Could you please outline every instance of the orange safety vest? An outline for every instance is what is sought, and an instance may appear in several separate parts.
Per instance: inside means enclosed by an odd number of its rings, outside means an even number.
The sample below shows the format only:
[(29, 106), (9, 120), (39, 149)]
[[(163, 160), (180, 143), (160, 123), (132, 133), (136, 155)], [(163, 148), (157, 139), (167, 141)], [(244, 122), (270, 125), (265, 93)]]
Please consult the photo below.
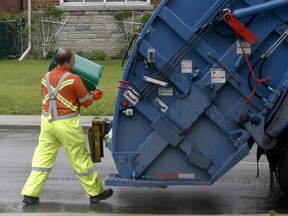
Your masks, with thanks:
[[(54, 80), (51, 81), (51, 75), (56, 75), (54, 74), (64, 72), (57, 68), (60, 72), (56, 71), (52, 72), (48, 72), (43, 78), (41, 83), (45, 88), (45, 90), (42, 89), (43, 96), (44, 96), (42, 104), (42, 114), (47, 117), (48, 117), (50, 122), (55, 120), (59, 120), (63, 119), (72, 118), (76, 116), (80, 113), (80, 106), (87, 107), (90, 99), (90, 95), (83, 84), (81, 80), (77, 75), (73, 75), (69, 72), (65, 72), (60, 78), (57, 83), (55, 89), (51, 83), (56, 81)], [(77, 81), (75, 84), (75, 79)]]

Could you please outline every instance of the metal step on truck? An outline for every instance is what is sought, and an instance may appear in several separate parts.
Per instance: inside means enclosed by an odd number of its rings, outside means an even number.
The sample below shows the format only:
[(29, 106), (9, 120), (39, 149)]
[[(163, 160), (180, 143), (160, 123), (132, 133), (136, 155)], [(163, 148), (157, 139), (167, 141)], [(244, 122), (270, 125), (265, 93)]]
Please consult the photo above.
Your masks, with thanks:
[(254, 145), (258, 146), (257, 157), (264, 153), (267, 157), (272, 176), (276, 180), (286, 198), (288, 198), (288, 71), (288, 0), (163, 0), (151, 17), (140, 34), (135, 36), (126, 53), (130, 53), (119, 88), (113, 122), (97, 118), (93, 120), (89, 133), (90, 145), (94, 162), (99, 162), (103, 154), (103, 138), (109, 131), (109, 138), (104, 142), (112, 154), (118, 173), (112, 174), (106, 180), (106, 185), (140, 187), (164, 187), (176, 185), (211, 185), (243, 159)]

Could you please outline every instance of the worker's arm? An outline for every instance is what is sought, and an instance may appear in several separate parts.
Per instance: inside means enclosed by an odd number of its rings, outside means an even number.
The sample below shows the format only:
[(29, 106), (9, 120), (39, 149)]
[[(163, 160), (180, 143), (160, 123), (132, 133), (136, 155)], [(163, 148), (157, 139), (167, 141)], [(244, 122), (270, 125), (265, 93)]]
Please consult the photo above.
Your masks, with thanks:
[(86, 96), (80, 100), (80, 104), (86, 108), (90, 106), (93, 102), (95, 100), (100, 100), (102, 98), (103, 94), (103, 90), (102, 90), (96, 89), (98, 90), (88, 92)]
[(73, 74), (75, 79), (74, 84), (74, 90), (76, 95), (78, 99), (79, 105), (84, 107), (86, 108), (90, 106), (93, 102), (94, 100), (98, 100), (102, 98), (103, 94), (103, 91), (98, 89), (94, 91), (88, 92), (81, 79), (77, 76)]
[(87, 104), (88, 106), (87, 107), (91, 105), (92, 104), (94, 100), (100, 100), (102, 98), (103, 94), (103, 90), (98, 89), (94, 91), (90, 91), (89, 94), (89, 98)]

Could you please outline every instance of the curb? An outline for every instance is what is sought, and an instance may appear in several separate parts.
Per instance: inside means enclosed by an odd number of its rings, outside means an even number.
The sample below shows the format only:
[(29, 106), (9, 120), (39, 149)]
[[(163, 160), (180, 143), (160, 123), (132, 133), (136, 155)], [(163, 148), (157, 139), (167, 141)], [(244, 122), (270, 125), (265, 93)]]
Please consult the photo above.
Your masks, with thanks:
[[(39, 123), (39, 125), (1, 125), (0, 123), (0, 130), (5, 131), (40, 131), (41, 128)], [(90, 127), (91, 126), (81, 126), (84, 132), (86, 133), (87, 131)], [(92, 127), (92, 122), (91, 125)]]
[[(21, 131), (26, 130), (39, 130), (40, 132), (41, 119), (41, 115), (0, 115), (0, 130), (17, 130)], [(81, 116), (80, 119), (80, 124), (84, 131), (85, 133), (92, 125), (92, 120), (97, 116)], [(108, 119), (113, 120), (113, 116), (103, 116), (103, 117)]]

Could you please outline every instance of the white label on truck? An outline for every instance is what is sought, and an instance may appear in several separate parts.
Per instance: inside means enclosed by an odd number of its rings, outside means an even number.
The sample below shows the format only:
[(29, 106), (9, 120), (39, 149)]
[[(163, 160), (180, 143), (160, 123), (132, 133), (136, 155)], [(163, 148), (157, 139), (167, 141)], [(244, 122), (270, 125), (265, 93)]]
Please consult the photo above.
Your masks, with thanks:
[(186, 179), (194, 179), (195, 178), (195, 174), (193, 173), (179, 173), (178, 176), (179, 178)]
[(225, 83), (226, 79), (225, 81), (225, 70), (221, 68), (219, 69), (214, 69), (216, 68), (212, 69), (211, 70), (211, 83)]
[(158, 90), (158, 95), (161, 96), (173, 96), (173, 88), (169, 88), (159, 87)]
[(182, 73), (192, 73), (192, 60), (183, 60), (182, 59), (181, 64), (182, 70), (181, 68)]
[(251, 54), (251, 44), (245, 40), (241, 39), (238, 39), (236, 43), (236, 53), (239, 54), (243, 54), (243, 52), (241, 48), (241, 44), (243, 48), (245, 53), (247, 54)]

